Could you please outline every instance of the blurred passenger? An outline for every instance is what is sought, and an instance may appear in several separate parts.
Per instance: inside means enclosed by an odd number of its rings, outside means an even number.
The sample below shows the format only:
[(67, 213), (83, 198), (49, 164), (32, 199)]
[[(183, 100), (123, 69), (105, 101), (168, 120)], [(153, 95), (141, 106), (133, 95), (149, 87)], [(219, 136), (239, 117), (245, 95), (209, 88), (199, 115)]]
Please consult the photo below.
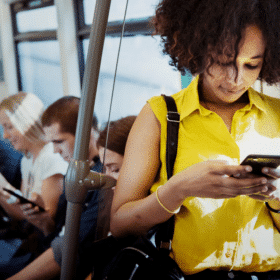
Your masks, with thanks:
[[(32, 199), (32, 195), (36, 193), (37, 197), (40, 197), (44, 207), (47, 211), (51, 218), (54, 218), (56, 211), (59, 197), (62, 192), (63, 181), (63, 177), (66, 173), (68, 165), (60, 156), (54, 153), (53, 144), (47, 144), (44, 140), (44, 133), (40, 121), (41, 114), (43, 113), (43, 105), (40, 99), (33, 94), (20, 92), (3, 100), (0, 105), (0, 122), (4, 130), (3, 137), (9, 140), (15, 149), (24, 153), (21, 163), (22, 182), (21, 187), (21, 191), (23, 196), (28, 199)], [(4, 207), (11, 217), (19, 220), (26, 219), (34, 223), (31, 210), (28, 214), (20, 210), (21, 208), (19, 203), (8, 204), (10, 199), (6, 200), (6, 195), (1, 195), (0, 204)], [(7, 187), (15, 191), (14, 186), (2, 186), (0, 187)], [(43, 231), (48, 229), (41, 228)], [(33, 209), (34, 212), (39, 210)]]
[[(79, 97), (69, 96), (61, 98), (48, 107), (44, 113), (42, 117), (42, 123), (44, 131), (46, 135), (46, 140), (53, 143), (55, 152), (59, 153), (65, 160), (69, 162), (73, 156), (75, 139), (76, 128), (78, 117), (78, 113), (80, 101)], [(99, 164), (98, 151), (96, 144), (98, 133), (98, 124), (97, 119), (94, 115), (92, 122), (91, 135), (90, 140), (89, 159), (92, 166), (98, 162)]]
[[(30, 244), (35, 245), (33, 240), (29, 240), (30, 236), (43, 234), (47, 235), (53, 231), (55, 223), (54, 220), (56, 215), (58, 202), (63, 189), (63, 178), (66, 173), (68, 165), (59, 154), (55, 154), (52, 143), (47, 143), (44, 139), (44, 132), (40, 120), (43, 110), (43, 106), (42, 102), (35, 94), (21, 92), (4, 99), (0, 104), (0, 123), (4, 129), (3, 137), (9, 140), (15, 149), (24, 153), (21, 163), (21, 169), (22, 181), (20, 191), (6, 181), (3, 176), (1, 177), (0, 192), (0, 204), (12, 220), (15, 221), (15, 229), (4, 236), (0, 236), (0, 270), (8, 264), (13, 263), (19, 269), (13, 256), (24, 256), (25, 261), (32, 257), (32, 253), (29, 250)], [(17, 198), (4, 191), (3, 188), (7, 188), (17, 192), (26, 198), (35, 202), (47, 211), (39, 212), (39, 207), (31, 207), (31, 204), (21, 204)], [(27, 246), (28, 250), (22, 250), (23, 243), (30, 241)], [(19, 258), (21, 264), (23, 259)]]
[[(1, 179), (3, 178), (5, 184), (7, 182), (6, 181), (17, 189), (20, 189), (21, 185), (21, 173), (20, 166), (22, 155), (23, 154), (19, 152), (12, 148), (12, 146), (6, 141), (0, 138), (0, 186), (1, 184)], [(7, 214), (1, 206), (0, 209), (0, 231), (7, 228), (10, 225), (8, 216)]]
[[(107, 143), (108, 149), (104, 150), (106, 143), (107, 134), (108, 128), (106, 127), (100, 134), (97, 144), (99, 148), (99, 155), (104, 163), (105, 173), (116, 179), (118, 178), (119, 172), (121, 167), (125, 149), (126, 141), (131, 128), (136, 117), (134, 116), (129, 116), (113, 122), (112, 121), (109, 127), (109, 135)], [(61, 241), (58, 246), (53, 246), (45, 252), (25, 268), (21, 271), (8, 280), (27, 279), (31, 280), (52, 279), (60, 275), (61, 265), (61, 257), (63, 244)], [(96, 221), (90, 233), (84, 234), (84, 238), (79, 240), (79, 258), (77, 268), (76, 280), (81, 279), (85, 279), (87, 275), (91, 272), (92, 266), (89, 254), (94, 254), (94, 252), (89, 252), (87, 249), (91, 243), (95, 240), (96, 234), (95, 230), (96, 228)], [(103, 231), (109, 233), (108, 220), (103, 227), (107, 227)], [(96, 215), (98, 211), (98, 221), (100, 213), (99, 212), (99, 209), (95, 208)], [(81, 220), (80, 237), (82, 233), (82, 226), (83, 220)], [(109, 220), (109, 214), (106, 219)], [(62, 239), (59, 236), (57, 240)], [(97, 192), (89, 192), (89, 194)], [(81, 214), (83, 215), (85, 211)]]
[(23, 154), (22, 153), (17, 151), (12, 147), (10, 143), (1, 139), (0, 140), (0, 172), (8, 182), (10, 184), (16, 188), (16, 189), (20, 189), (21, 185), (21, 174), (20, 165)]

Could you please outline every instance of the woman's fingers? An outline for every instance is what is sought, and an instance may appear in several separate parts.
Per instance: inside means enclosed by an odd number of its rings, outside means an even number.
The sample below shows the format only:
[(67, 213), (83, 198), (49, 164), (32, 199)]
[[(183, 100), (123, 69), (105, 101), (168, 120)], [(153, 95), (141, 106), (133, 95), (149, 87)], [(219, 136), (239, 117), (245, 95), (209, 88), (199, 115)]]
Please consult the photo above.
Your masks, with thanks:
[(212, 172), (213, 174), (222, 175), (226, 175), (238, 178), (241, 177), (245, 176), (252, 171), (252, 167), (251, 166), (243, 165), (233, 165), (221, 164), (218, 162), (212, 166)]
[(254, 194), (256, 195), (249, 195), (249, 197), (254, 198), (252, 199), (263, 201), (267, 201), (275, 199), (275, 197), (273, 195), (269, 197), (264, 196), (259, 194)]
[(42, 196), (35, 192), (35, 193), (32, 194), (32, 198), (31, 200), (36, 204), (42, 207), (43, 208), (45, 207), (43, 198), (42, 197)]
[(31, 204), (22, 204), (20, 207), (23, 212), (23, 214), (29, 218), (33, 218), (37, 215), (39, 211), (39, 207), (33, 207), (33, 205)]
[(255, 178), (237, 179), (238, 183), (240, 183), (240, 185), (236, 191), (234, 192), (238, 195), (246, 195), (251, 197), (252, 198), (264, 201), (267, 200), (275, 199), (275, 195), (274, 195), (277, 188), (274, 184), (275, 180), (274, 179), (272, 180), (267, 178), (261, 177), (262, 178), (257, 177)]
[[(200, 163), (186, 170), (185, 173), (178, 174), (179, 181), (184, 182), (186, 192), (186, 196), (192, 196), (214, 198), (229, 198), (241, 195), (245, 195), (263, 199), (263, 197), (273, 197), (273, 193), (277, 188), (271, 184), (276, 181), (270, 177), (263, 176), (263, 177), (258, 176), (251, 173), (252, 169), (252, 166), (234, 165), (225, 164), (223, 161), (213, 161), (209, 161)], [(275, 175), (275, 171), (269, 171), (272, 173)]]
[(268, 191), (268, 187), (265, 185), (260, 185), (252, 187), (244, 187), (236, 186), (236, 185), (233, 187), (221, 187), (219, 190), (221, 195), (225, 195), (229, 197), (235, 197), (241, 195), (251, 195), (261, 193), (265, 193)]
[(269, 176), (275, 179), (276, 179), (280, 178), (280, 169), (276, 169), (265, 167), (262, 170), (262, 171), (264, 174)]
[(32, 205), (33, 204), (27, 203), (23, 203), (25, 204), (20, 204), (20, 206), (21, 210), (26, 211), (33, 208)]

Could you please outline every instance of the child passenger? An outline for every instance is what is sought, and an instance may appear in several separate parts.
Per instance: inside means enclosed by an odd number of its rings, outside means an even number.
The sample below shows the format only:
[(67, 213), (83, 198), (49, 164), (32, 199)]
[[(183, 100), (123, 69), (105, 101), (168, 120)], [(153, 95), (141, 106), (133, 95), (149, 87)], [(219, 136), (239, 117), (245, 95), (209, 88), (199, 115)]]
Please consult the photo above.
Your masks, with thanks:
[(275, 179), (280, 178), (279, 170), (267, 168), (262, 169), (264, 176), (252, 176), (252, 167), (237, 165), (249, 154), (260, 154), (280, 155), (280, 100), (258, 93), (251, 87), (258, 78), (272, 85), (280, 81), (280, 0), (162, 0), (157, 8), (154, 23), (156, 31), (162, 38), (164, 53), (169, 54), (172, 64), (183, 73), (188, 70), (196, 76), (188, 87), (173, 95), (177, 105), (180, 116), (178, 151), (172, 177), (167, 181), (165, 161), (166, 149), (166, 107), (163, 97), (159, 96), (149, 100), (137, 118), (129, 136), (122, 168), (116, 188), (112, 206), (111, 227), (112, 234), (118, 237), (133, 234), (144, 234), (154, 226), (167, 220), (175, 214), (175, 227), (171, 255), (186, 275), (187, 279), (280, 279), (280, 201), (274, 194), (275, 189)]

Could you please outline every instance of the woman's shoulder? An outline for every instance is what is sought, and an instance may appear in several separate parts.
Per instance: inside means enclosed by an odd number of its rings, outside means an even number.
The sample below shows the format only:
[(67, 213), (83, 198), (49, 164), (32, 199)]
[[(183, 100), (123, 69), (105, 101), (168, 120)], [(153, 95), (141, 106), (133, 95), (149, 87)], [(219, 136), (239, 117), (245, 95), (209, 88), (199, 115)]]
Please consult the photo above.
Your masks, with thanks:
[[(259, 92), (251, 88), (250, 87), (250, 91), (251, 97), (253, 97), (254, 102), (265, 108), (265, 110), (269, 110), (269, 113), (278, 114), (280, 114), (279, 108), (280, 106), (280, 95), (279, 93), (279, 98), (270, 96), (266, 94), (262, 93)], [(271, 113), (270, 111), (271, 109)]]
[[(158, 95), (160, 96), (155, 96), (149, 99), (147, 102), (150, 106), (153, 111), (156, 115), (164, 116), (165, 118), (167, 111), (167, 109), (164, 97), (162, 96), (164, 95)], [(182, 102), (186, 93), (186, 89), (184, 89), (174, 94), (170, 95), (174, 100), (178, 108)]]

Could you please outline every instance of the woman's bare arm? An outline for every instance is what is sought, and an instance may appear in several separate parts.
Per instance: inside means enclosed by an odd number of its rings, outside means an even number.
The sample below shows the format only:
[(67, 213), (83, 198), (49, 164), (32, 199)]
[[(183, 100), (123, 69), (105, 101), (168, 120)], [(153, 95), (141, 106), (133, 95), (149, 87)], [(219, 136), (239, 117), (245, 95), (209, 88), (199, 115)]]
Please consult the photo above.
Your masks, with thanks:
[(46, 212), (40, 212), (38, 207), (33, 207), (29, 204), (25, 204), (21, 206), (25, 216), (25, 219), (38, 228), (46, 235), (50, 234), (54, 230), (55, 224), (54, 219), (56, 214), (59, 198), (62, 192), (63, 184), (63, 175), (59, 174), (56, 174), (44, 180), (43, 182), (41, 195), (34, 193), (31, 199), (37, 204), (44, 208), (45, 208)]
[[(123, 164), (116, 188), (112, 206), (111, 217), (111, 231), (114, 236), (123, 236), (131, 234), (144, 234), (155, 225), (164, 222), (173, 215), (169, 213), (158, 203), (155, 193), (149, 195), (149, 191), (154, 181), (160, 165), (160, 125), (148, 104), (144, 106), (133, 126), (127, 142)], [(251, 171), (251, 167), (240, 165), (232, 166), (223, 161), (218, 161), (211, 160), (196, 164), (171, 177), (158, 191), (158, 195), (161, 202), (167, 209), (174, 210), (181, 206), (183, 202), (187, 197), (226, 198), (235, 197), (239, 195), (249, 195), (261, 192), (267, 192), (267, 179), (263, 178), (253, 178), (237, 179), (230, 176), (239, 174), (243, 175)]]
[[(151, 187), (154, 181), (160, 165), (159, 153), (160, 145), (160, 125), (149, 105), (147, 103), (138, 116), (130, 132), (126, 146), (125, 155), (121, 171), (115, 191), (112, 207), (111, 230), (114, 235), (139, 234), (148, 230), (149, 228), (158, 223), (161, 210), (154, 196), (148, 196)], [(167, 220), (170, 216), (163, 212), (163, 220)], [(150, 215), (150, 213), (156, 213), (159, 215)], [(142, 222), (145, 218), (145, 223)]]
[(63, 182), (64, 176), (61, 174), (56, 174), (50, 177), (49, 177), (43, 181), (43, 183), (41, 193), (42, 198), (44, 202), (44, 208), (48, 211), (52, 218), (54, 218), (56, 214), (59, 198), (62, 193), (63, 189)]

